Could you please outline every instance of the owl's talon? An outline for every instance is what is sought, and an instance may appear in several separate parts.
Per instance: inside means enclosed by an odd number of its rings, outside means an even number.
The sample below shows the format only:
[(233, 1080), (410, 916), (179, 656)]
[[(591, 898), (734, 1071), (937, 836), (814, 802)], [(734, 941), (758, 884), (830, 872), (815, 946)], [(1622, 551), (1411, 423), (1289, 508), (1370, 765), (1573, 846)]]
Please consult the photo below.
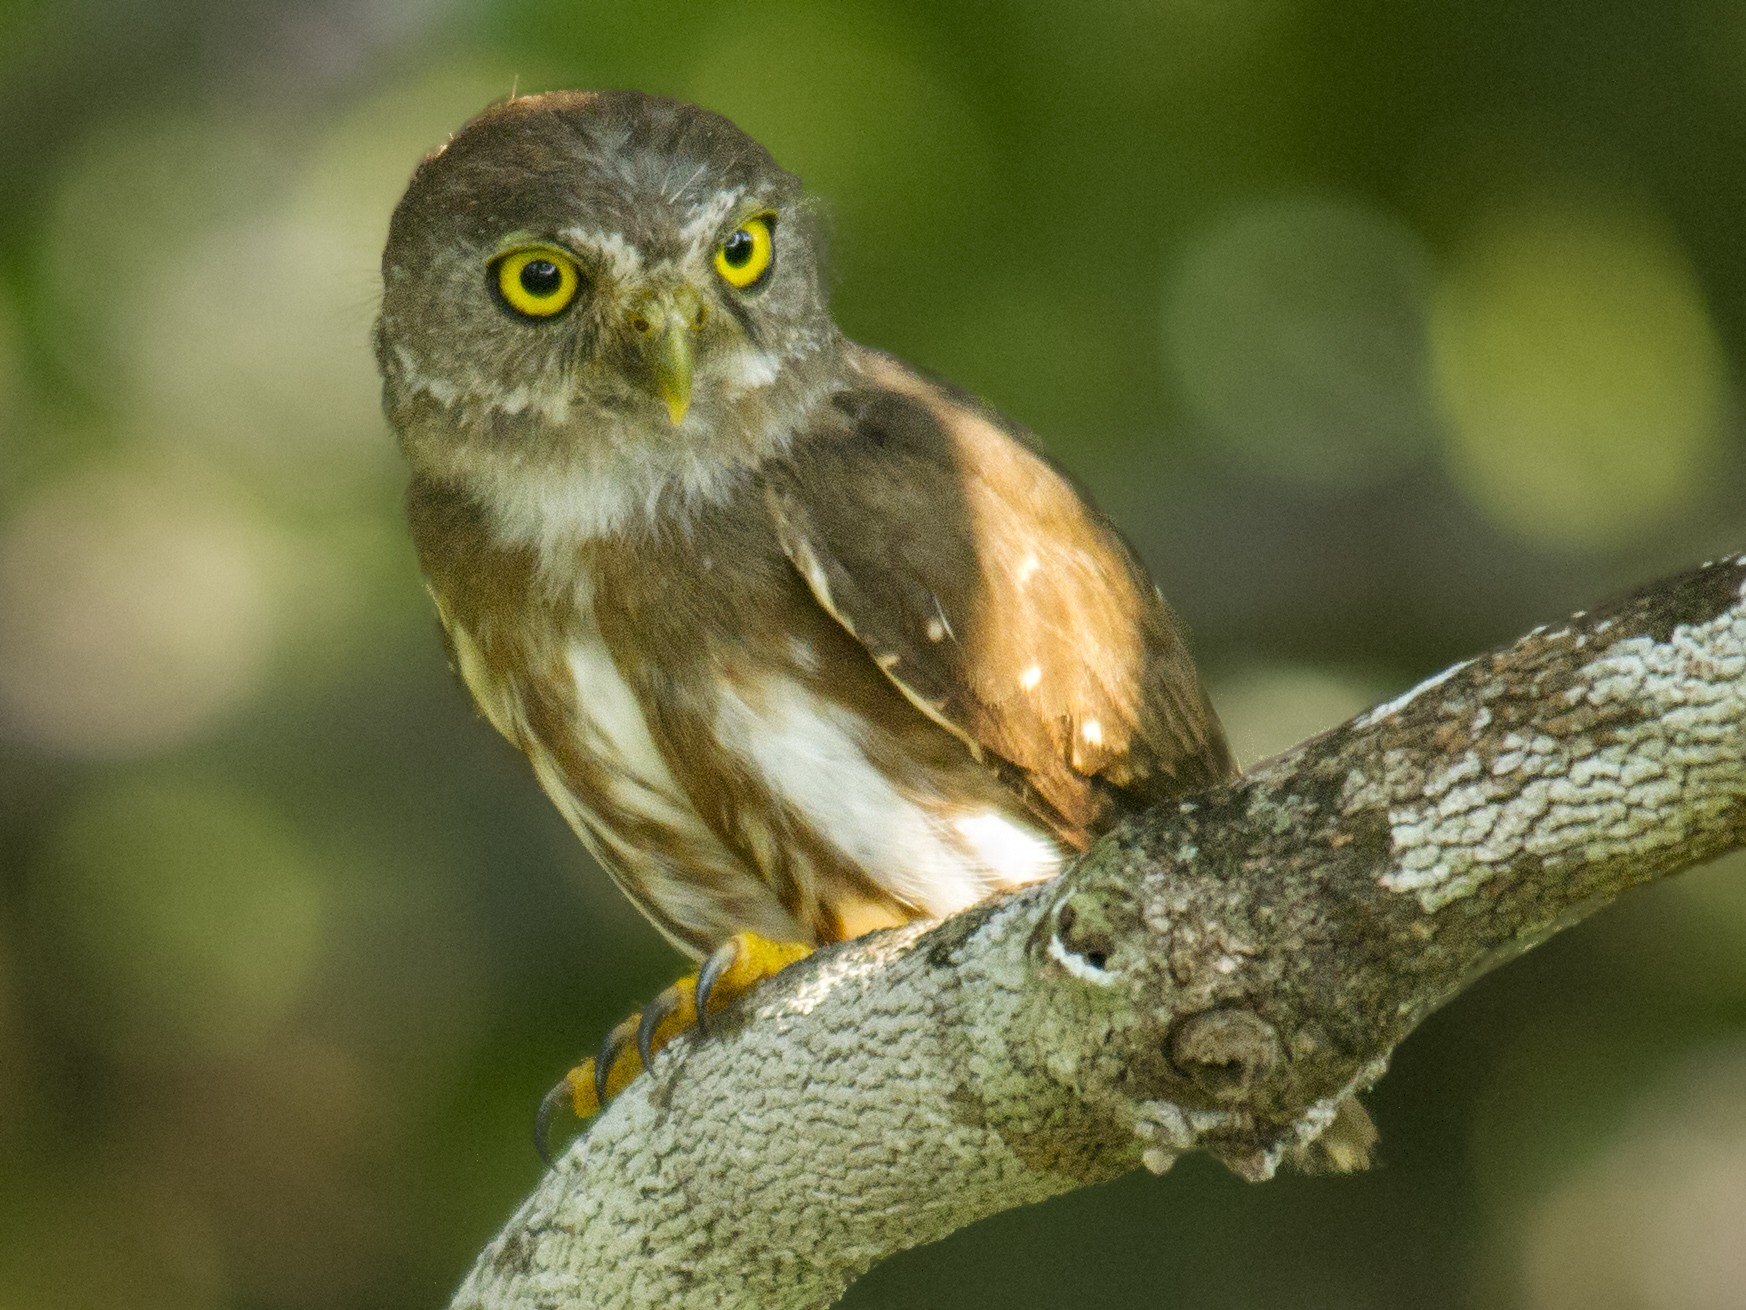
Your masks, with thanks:
[(664, 1021), (682, 1009), (681, 993), (676, 985), (661, 993), (642, 1013), (637, 1032), (637, 1048), (644, 1070), (652, 1072), (654, 1056), (671, 1036), (658, 1031)]
[[(596, 1107), (603, 1107), (607, 1100), (607, 1084), (611, 1063), (606, 1054), (607, 1045), (603, 1043), (602, 1054), (593, 1058), (593, 1091)], [(612, 1041), (610, 1034), (606, 1042)]]
[(640, 1071), (633, 1069), (625, 1073), (620, 1073), (619, 1066), (632, 1047), (639, 1025), (639, 1015), (633, 1014), (614, 1027), (606, 1036), (594, 1061), (593, 1088), (597, 1109), (601, 1107)]
[(579, 1062), (543, 1097), (534, 1123), (534, 1144), (543, 1161), (551, 1165), (550, 1134), (561, 1107), (567, 1103), (579, 1121), (592, 1117), (641, 1073), (652, 1068), (654, 1057), (675, 1037), (694, 1025), (708, 1034), (699, 1017), (699, 1001), (714, 1009), (722, 1008), (761, 980), (811, 952), (812, 947), (796, 943), (776, 943), (747, 932), (736, 935), (710, 956), (699, 973), (682, 978), (659, 994), (641, 1014), (633, 1014), (614, 1027), (604, 1040), (597, 1056)]
[(711, 1029), (709, 1016), (718, 983), (734, 962), (737, 952), (736, 939), (731, 939), (707, 958), (697, 974), (694, 995), (697, 1029), (705, 1036), (710, 1035)]
[(573, 1094), (569, 1079), (565, 1078), (553, 1086), (542, 1099), (534, 1121), (533, 1138), (537, 1154), (548, 1168), (556, 1162), (549, 1146), (551, 1127), (560, 1109), (573, 1104)]
[(595, 1072), (598, 1062), (591, 1056), (568, 1071), (563, 1078), (545, 1094), (537, 1111), (534, 1127), (534, 1143), (537, 1152), (549, 1168), (555, 1161), (550, 1148), (550, 1131), (561, 1108), (568, 1106), (578, 1120), (586, 1120), (598, 1112), (603, 1103), (598, 1096)]
[(751, 932), (740, 932), (730, 938), (707, 958), (698, 973), (695, 990), (696, 1024), (706, 1037), (710, 1032), (708, 1014), (722, 1008), (757, 983), (811, 953), (812, 946), (795, 942), (776, 942)]

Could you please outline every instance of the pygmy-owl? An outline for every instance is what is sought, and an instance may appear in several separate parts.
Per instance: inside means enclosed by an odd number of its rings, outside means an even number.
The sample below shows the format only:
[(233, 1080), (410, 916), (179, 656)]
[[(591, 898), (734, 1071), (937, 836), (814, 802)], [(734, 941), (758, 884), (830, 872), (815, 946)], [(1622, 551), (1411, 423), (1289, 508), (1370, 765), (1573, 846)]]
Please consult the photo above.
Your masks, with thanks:
[(623, 892), (684, 953), (749, 958), (759, 940), (813, 946), (919, 918), (947, 916), (996, 891), (1047, 877), (1124, 813), (1231, 777), (1233, 760), (1172, 615), (1130, 548), (1016, 426), (968, 395), (841, 335), (826, 306), (819, 214), (796, 178), (721, 115), (633, 91), (519, 97), (486, 109), (418, 167), (391, 223), (376, 344), (387, 412), (413, 471), (408, 503), (414, 541), (456, 667), (489, 722), (528, 756), (540, 785)]

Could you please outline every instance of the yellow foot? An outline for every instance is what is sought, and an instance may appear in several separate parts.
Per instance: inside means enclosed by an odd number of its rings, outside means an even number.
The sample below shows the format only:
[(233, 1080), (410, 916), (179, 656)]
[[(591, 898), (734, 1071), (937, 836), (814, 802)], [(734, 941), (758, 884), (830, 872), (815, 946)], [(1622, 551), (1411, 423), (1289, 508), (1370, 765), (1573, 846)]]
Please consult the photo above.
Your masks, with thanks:
[(654, 1055), (677, 1035), (694, 1026), (708, 1034), (708, 1015), (719, 1010), (763, 980), (812, 952), (811, 945), (773, 941), (746, 931), (732, 937), (708, 957), (697, 973), (686, 975), (664, 990), (645, 1011), (629, 1016), (608, 1034), (598, 1055), (580, 1062), (543, 1098), (535, 1123), (535, 1145), (543, 1159), (552, 1160), (547, 1147), (549, 1128), (559, 1109), (567, 1105), (579, 1120), (591, 1117), (653, 1063)]

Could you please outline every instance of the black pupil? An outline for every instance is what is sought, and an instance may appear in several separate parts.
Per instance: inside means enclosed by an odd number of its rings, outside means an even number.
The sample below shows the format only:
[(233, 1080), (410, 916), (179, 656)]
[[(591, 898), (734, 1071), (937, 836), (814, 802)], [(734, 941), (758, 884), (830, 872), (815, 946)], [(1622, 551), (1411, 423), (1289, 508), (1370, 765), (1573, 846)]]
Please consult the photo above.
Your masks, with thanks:
[(530, 261), (522, 268), (519, 279), (522, 287), (529, 294), (536, 297), (548, 297), (558, 292), (562, 284), (562, 274), (557, 265), (549, 260), (538, 259)]
[(750, 233), (742, 229), (732, 234), (724, 244), (722, 253), (726, 263), (735, 268), (742, 267), (748, 263), (752, 256), (755, 242)]

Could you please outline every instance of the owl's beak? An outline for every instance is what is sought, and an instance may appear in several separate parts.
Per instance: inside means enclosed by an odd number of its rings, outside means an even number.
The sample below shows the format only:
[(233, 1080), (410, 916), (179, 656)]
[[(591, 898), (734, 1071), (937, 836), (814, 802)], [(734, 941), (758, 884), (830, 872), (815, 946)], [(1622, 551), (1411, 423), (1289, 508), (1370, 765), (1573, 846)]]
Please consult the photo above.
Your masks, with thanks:
[(625, 317), (629, 327), (639, 340), (652, 390), (665, 406), (672, 424), (677, 427), (687, 415), (691, 402), (695, 346), (694, 337), (708, 319), (708, 306), (692, 286), (682, 284), (638, 296)]

